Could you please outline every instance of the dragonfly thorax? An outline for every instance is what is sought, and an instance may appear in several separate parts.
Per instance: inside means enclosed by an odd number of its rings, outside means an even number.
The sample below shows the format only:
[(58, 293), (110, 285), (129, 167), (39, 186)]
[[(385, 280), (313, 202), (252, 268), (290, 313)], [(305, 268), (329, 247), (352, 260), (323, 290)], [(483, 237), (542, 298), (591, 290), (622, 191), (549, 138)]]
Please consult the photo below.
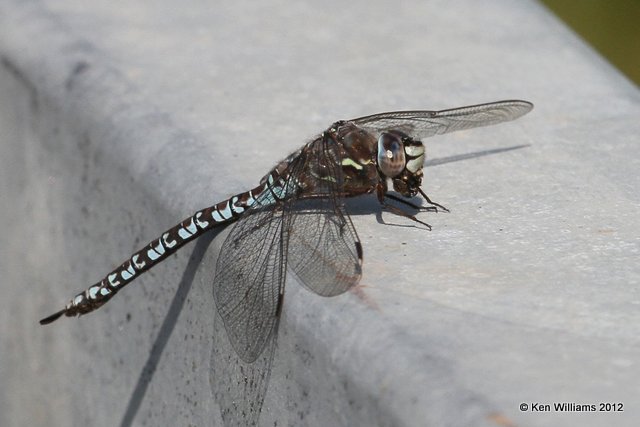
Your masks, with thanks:
[(364, 167), (374, 164), (375, 154), (375, 137), (369, 133), (349, 122), (345, 122), (340, 125), (336, 134), (337, 139), (340, 141), (345, 150), (344, 157), (349, 159)]

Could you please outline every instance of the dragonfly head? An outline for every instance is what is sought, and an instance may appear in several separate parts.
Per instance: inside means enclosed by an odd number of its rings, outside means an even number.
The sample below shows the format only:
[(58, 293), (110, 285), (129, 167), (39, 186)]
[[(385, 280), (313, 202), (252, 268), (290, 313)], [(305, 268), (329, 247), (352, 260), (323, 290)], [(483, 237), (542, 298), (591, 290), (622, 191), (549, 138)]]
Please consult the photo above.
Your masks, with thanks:
[(383, 176), (392, 180), (394, 190), (406, 197), (412, 197), (416, 195), (422, 182), (422, 178), (423, 174), (422, 170), (425, 156), (425, 150), (421, 141), (416, 141), (400, 131), (388, 131), (382, 133), (378, 139), (377, 160), (378, 167)]

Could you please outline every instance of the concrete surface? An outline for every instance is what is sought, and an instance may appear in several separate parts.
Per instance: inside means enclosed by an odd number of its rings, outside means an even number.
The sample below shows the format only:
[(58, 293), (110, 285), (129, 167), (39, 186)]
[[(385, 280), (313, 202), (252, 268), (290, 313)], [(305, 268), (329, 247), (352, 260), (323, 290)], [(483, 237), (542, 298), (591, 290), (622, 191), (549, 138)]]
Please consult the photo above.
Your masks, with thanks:
[[(434, 231), (426, 232), (379, 210), (371, 199), (358, 200), (353, 217), (365, 251), (364, 277), (357, 291), (330, 300), (313, 295), (290, 280), (268, 390), (258, 380), (249, 398), (265, 401), (259, 425), (442, 426), (633, 426), (640, 420), (640, 297), (639, 293), (640, 95), (637, 89), (536, 2), (487, 1), (327, 2), (109, 2), (3, 0), (0, 4), (0, 218), (3, 228), (0, 250), (0, 426), (44, 425), (221, 425), (247, 422), (237, 409), (252, 410), (230, 393), (245, 369), (220, 355), (228, 344), (214, 313), (211, 286), (212, 271), (221, 235), (191, 245), (146, 275), (95, 314), (42, 327), (36, 322), (98, 279), (142, 245), (194, 211), (252, 186), (272, 165), (335, 120), (395, 109), (439, 109), (510, 98), (532, 100), (537, 109), (517, 122), (427, 140), (428, 153), (433, 160), (528, 143), (526, 148), (440, 164), (426, 169), (426, 193), (452, 210), (450, 214), (424, 214)], [(623, 403), (624, 412), (522, 412), (520, 403)], [(268, 360), (247, 368), (255, 379), (264, 374)]]

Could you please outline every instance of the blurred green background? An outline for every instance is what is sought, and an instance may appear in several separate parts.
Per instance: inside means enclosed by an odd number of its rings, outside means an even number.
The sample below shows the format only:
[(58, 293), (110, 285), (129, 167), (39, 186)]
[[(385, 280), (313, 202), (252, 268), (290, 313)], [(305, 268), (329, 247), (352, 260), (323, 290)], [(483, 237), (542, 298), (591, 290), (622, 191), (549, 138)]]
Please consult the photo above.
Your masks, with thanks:
[(551, 10), (614, 65), (638, 85), (640, 85), (640, 0), (540, 0)]

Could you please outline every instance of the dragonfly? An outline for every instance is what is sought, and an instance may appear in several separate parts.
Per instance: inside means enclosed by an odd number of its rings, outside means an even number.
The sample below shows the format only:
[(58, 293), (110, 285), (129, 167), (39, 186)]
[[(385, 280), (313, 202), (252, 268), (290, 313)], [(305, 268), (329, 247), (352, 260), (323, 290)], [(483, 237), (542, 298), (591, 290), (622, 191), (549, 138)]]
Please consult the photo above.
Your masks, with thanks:
[[(222, 246), (217, 260), (214, 281), (214, 301), (233, 349), (244, 362), (251, 363), (257, 359), (277, 329), (278, 321), (282, 311), (287, 270), (305, 287), (317, 295), (328, 297), (343, 294), (358, 283), (362, 275), (363, 247), (345, 206), (345, 198), (374, 193), (382, 208), (432, 229), (429, 225), (399, 205), (407, 206), (418, 212), (448, 211), (445, 207), (432, 201), (421, 188), (425, 150), (422, 139), (441, 134), (514, 120), (529, 112), (534, 104), (520, 100), (506, 100), (437, 111), (424, 110), (387, 112), (337, 122), (280, 162), (263, 177), (257, 187), (199, 211), (163, 233), (108, 274), (100, 281), (75, 296), (59, 311), (41, 320), (41, 324), (48, 324), (63, 316), (80, 316), (98, 309), (129, 283), (188, 243), (215, 228), (233, 224)], [(419, 194), (427, 205), (418, 205), (411, 200)]]

